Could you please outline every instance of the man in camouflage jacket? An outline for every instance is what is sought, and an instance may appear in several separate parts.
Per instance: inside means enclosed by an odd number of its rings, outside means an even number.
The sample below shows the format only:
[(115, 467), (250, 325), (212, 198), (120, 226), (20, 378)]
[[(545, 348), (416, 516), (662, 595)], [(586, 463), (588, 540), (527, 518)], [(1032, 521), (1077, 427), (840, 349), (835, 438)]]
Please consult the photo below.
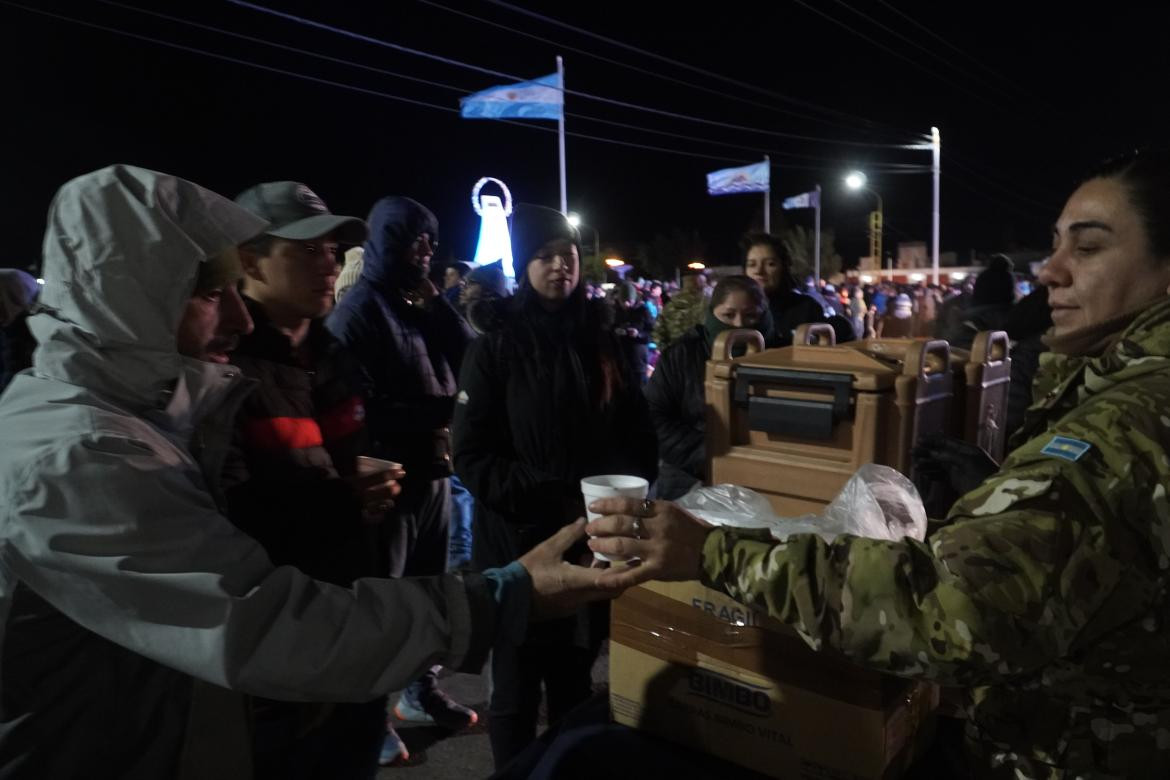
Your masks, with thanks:
[(1100, 358), (1076, 358), (1050, 353), (1036, 382), (1036, 398), (1001, 470), (954, 505), (945, 525), (926, 542), (890, 542), (842, 536), (829, 544), (815, 535), (801, 535), (779, 544), (754, 531), (714, 529), (702, 550), (702, 580), (795, 626), (814, 648), (835, 648), (865, 666), (907, 677), (930, 679), (969, 691), (967, 745), (992, 776), (1039, 778), (1170, 778), (1170, 622), (1166, 596), (1170, 559), (1170, 300), (1164, 299), (1139, 316)]
[(709, 300), (704, 294), (705, 278), (700, 275), (684, 277), (684, 287), (664, 305), (656, 322), (653, 332), (653, 339), (660, 354), (671, 344), (696, 325), (703, 322)]

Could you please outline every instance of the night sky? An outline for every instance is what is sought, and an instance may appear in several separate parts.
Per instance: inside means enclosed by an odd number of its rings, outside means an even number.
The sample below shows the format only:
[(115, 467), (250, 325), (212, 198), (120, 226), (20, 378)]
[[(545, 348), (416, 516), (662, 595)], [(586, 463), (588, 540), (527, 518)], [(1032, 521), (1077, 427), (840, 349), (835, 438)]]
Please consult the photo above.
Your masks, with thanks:
[[(885, 200), (887, 249), (901, 239), (929, 240), (931, 180), (927, 172), (891, 173), (891, 166), (929, 165), (930, 152), (886, 148), (921, 141), (936, 124), (943, 135), (942, 250), (1043, 248), (1065, 196), (1084, 168), (1105, 155), (1165, 138), (1170, 59), (1166, 12), (1126, 3), (904, 3), (893, 0), (777, 0), (769, 3), (516, 2), (566, 24), (563, 28), (490, 1), (294, 2), (259, 0), (262, 5), (375, 38), (526, 78), (550, 73), (558, 52), (566, 58), (566, 88), (709, 120), (824, 140), (807, 141), (692, 123), (568, 95), (566, 111), (636, 127), (619, 127), (569, 116), (568, 131), (689, 152), (689, 156), (568, 137), (569, 202), (617, 253), (633, 254), (637, 244), (675, 229), (700, 232), (708, 263), (735, 262), (735, 240), (759, 216), (760, 196), (708, 197), (703, 174), (772, 154), (774, 198), (825, 186), (825, 227), (834, 229), (847, 262), (866, 252), (865, 217), (873, 199), (843, 193), (839, 180), (847, 168), (861, 167)], [(456, 109), (460, 92), (377, 72), (381, 70), (474, 91), (509, 80), (435, 62), (219, 1), (131, 4), (286, 47), (279, 49), (102, 2), (20, 0), (34, 9), (191, 48), (183, 51), (31, 12), (0, 0), (0, 25), (7, 41), (0, 51), (8, 88), (0, 130), (3, 266), (36, 265), (49, 200), (59, 184), (76, 175), (118, 161), (178, 174), (229, 196), (258, 181), (293, 179), (306, 182), (337, 212), (364, 216), (377, 196), (407, 194), (433, 207), (441, 222), (441, 256), (471, 256), (477, 225), (468, 196), (476, 179), (487, 174), (506, 180), (518, 200), (557, 206), (556, 134), (486, 121), (301, 78), (310, 77)], [(207, 57), (199, 50), (297, 73), (296, 77)], [(647, 54), (678, 60), (734, 83), (655, 59)], [(811, 223), (811, 212), (790, 212), (795, 223)], [(623, 48), (587, 35), (591, 32), (644, 51)], [(528, 38), (488, 22), (547, 40)]]

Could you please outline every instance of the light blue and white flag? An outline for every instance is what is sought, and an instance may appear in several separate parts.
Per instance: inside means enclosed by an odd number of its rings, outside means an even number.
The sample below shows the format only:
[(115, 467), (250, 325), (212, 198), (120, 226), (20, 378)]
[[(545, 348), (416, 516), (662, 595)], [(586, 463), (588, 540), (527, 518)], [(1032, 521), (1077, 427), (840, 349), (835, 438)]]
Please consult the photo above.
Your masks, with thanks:
[(557, 120), (562, 116), (564, 100), (560, 74), (554, 73), (534, 80), (494, 87), (476, 93), (460, 100), (461, 118), (482, 119), (499, 119), (512, 118)]
[(819, 204), (819, 194), (816, 190), (787, 198), (783, 201), (782, 206), (785, 210), (805, 208), (816, 208)]
[(737, 168), (723, 169), (707, 174), (708, 191), (709, 195), (720, 195), (770, 191), (770, 164), (766, 161), (751, 165)]

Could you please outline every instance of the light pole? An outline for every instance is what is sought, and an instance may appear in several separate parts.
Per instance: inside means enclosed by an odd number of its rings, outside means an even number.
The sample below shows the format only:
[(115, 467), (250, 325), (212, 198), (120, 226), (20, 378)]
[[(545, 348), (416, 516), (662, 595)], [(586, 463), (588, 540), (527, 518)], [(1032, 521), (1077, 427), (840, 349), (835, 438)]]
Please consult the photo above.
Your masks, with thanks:
[(883, 203), (881, 196), (877, 191), (867, 186), (867, 178), (865, 174), (859, 171), (853, 171), (846, 175), (844, 182), (847, 188), (854, 191), (867, 191), (875, 197), (877, 205), (877, 210), (871, 213), (869, 223), (871, 256), (875, 257), (878, 263), (880, 272), (883, 266), (882, 247)]
[(933, 184), (932, 233), (932, 250), (931, 254), (932, 268), (932, 283), (937, 286), (939, 282), (939, 252), (940, 210), (939, 199), (941, 163), (941, 136), (938, 127), (932, 127), (932, 162)]
[(579, 214), (572, 212), (566, 217), (570, 225), (578, 230), (582, 226), (586, 227), (594, 233), (594, 254), (595, 258), (600, 258), (600, 248), (599, 231), (591, 225), (582, 221)]

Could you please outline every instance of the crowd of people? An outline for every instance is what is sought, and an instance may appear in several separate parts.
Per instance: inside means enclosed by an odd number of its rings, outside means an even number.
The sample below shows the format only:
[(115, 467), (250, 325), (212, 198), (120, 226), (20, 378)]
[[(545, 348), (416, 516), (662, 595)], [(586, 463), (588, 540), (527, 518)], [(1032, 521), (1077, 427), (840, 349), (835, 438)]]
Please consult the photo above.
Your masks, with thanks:
[[(427, 206), (400, 195), (378, 199), (366, 218), (333, 214), (310, 188), (293, 180), (258, 184), (230, 200), (177, 177), (118, 164), (65, 183), (51, 205), (40, 282), (18, 271), (0, 272), (0, 317), (4, 338), (0, 415), (0, 642), (0, 775), (8, 777), (368, 777), (409, 754), (387, 719), (390, 691), (405, 690), (392, 709), (399, 718), (463, 730), (480, 715), (440, 689), (440, 670), (490, 670), (488, 729), (496, 768), (505, 773), (534, 746), (542, 694), (553, 726), (591, 698), (591, 670), (609, 626), (606, 600), (646, 578), (699, 579), (798, 627), (815, 647), (835, 648), (869, 667), (983, 691), (969, 701), (967, 742), (986, 767), (1018, 776), (1164, 776), (1169, 771), (1167, 633), (1167, 398), (1170, 172), (1164, 156), (1145, 154), (1110, 163), (1086, 179), (1066, 205), (1036, 291), (1022, 297), (1009, 259), (1000, 257), (960, 287), (798, 281), (782, 241), (761, 232), (744, 237), (739, 273), (599, 285), (582, 279), (579, 232), (557, 211), (519, 204), (511, 218), (515, 282), (498, 265), (433, 267), (441, 226)], [(830, 323), (838, 340), (932, 335), (966, 348), (979, 330), (1007, 329), (1019, 356), (1008, 419), (1015, 449), (1000, 468), (977, 452), (934, 444), (916, 452), (922, 473), (950, 484), (958, 501), (927, 543), (795, 537), (780, 545), (757, 534), (708, 527), (670, 502), (705, 480), (703, 370), (720, 332), (751, 327), (770, 348), (790, 345), (800, 324)], [(586, 534), (580, 479), (610, 473), (637, 475), (654, 484), (648, 501), (604, 500)], [(636, 557), (640, 566), (596, 567), (593, 552)]]

